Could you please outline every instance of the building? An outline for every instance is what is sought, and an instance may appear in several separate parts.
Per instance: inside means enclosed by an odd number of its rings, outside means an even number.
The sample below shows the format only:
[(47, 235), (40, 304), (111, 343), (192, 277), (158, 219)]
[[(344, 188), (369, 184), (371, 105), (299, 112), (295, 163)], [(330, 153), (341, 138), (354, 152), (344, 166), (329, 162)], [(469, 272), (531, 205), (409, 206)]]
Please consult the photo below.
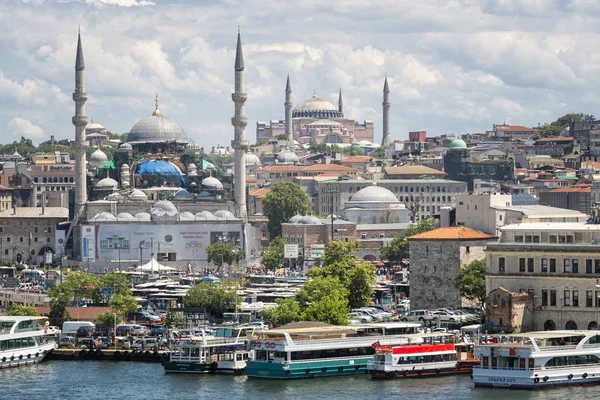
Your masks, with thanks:
[(583, 152), (582, 161), (600, 161), (600, 121), (592, 121), (588, 120), (588, 121), (577, 122), (573, 121), (569, 124), (569, 136), (573, 138)]
[(409, 132), (409, 141), (412, 142), (426, 142), (427, 136), (426, 131), (412, 131), (414, 132)]
[(503, 288), (498, 288), (490, 291), (485, 303), (486, 321), (486, 326), (491, 328), (491, 332), (498, 333), (503, 332), (507, 333), (512, 332), (523, 332), (530, 331), (533, 326), (534, 298), (531, 293), (518, 293), (512, 292)]
[(515, 125), (500, 124), (498, 125), (494, 124), (492, 135), (498, 137), (523, 138), (532, 138), (536, 130), (532, 128), (523, 126)]
[(422, 165), (414, 164), (406, 164), (401, 166), (389, 166), (384, 168), (385, 179), (442, 179), (446, 176), (445, 172)]
[(13, 207), (13, 203), (12, 194), (13, 190), (12, 188), (1, 185), (0, 186), (0, 212), (2, 212), (10, 209)]
[(524, 151), (528, 154), (547, 155), (558, 157), (562, 157), (573, 152), (574, 145), (574, 141), (572, 137), (556, 136), (558, 137), (551, 137), (538, 139), (533, 146), (526, 147)]
[(17, 207), (0, 212), (0, 262), (5, 261), (32, 263), (37, 263), (43, 260), (46, 252), (55, 253), (57, 242), (56, 228), (59, 223), (67, 221), (69, 217), (69, 209), (62, 207)]
[(427, 232), (408, 237), (411, 264), (410, 273), (411, 310), (460, 307), (473, 305), (461, 296), (453, 281), (459, 270), (474, 261), (485, 259), (484, 249), (487, 242), (496, 239), (496, 237), (467, 227), (444, 227)]
[(572, 187), (561, 188), (550, 191), (542, 192), (538, 193), (539, 201), (553, 207), (555, 207), (578, 211), (582, 213), (590, 215), (592, 208), (592, 190), (591, 185), (579, 186), (581, 185), (575, 185)]
[(298, 165), (273, 165), (255, 170), (258, 185), (262, 185), (267, 183), (274, 184), (283, 181), (293, 181), (298, 177), (315, 177), (320, 175), (341, 177), (356, 178), (358, 174), (358, 169), (336, 164), (313, 164), (308, 166)]
[(360, 224), (364, 223), (373, 224), (403, 223), (408, 225), (411, 222), (410, 217), (410, 213), (402, 201), (400, 201), (392, 191), (378, 185), (374, 181), (371, 186), (368, 186), (360, 190), (353, 195), (350, 200), (346, 202), (342, 211), (343, 219)]
[(75, 189), (75, 179), (76, 175), (75, 164), (71, 161), (68, 153), (57, 153), (55, 154), (35, 154), (31, 156), (31, 162), (29, 169), (30, 178), (33, 183), (33, 192), (35, 193), (36, 205), (41, 207), (42, 194), (45, 192), (61, 192), (68, 195), (68, 192)]
[[(467, 184), (463, 182), (440, 179), (405, 179), (401, 180), (377, 180), (377, 186), (388, 189), (403, 203), (409, 211), (413, 222), (419, 220), (431, 217), (439, 211), (441, 207), (454, 205), (456, 194), (463, 194), (467, 192)], [(340, 214), (353, 195), (365, 187), (372, 185), (373, 181), (369, 180), (329, 180), (318, 183), (318, 208), (315, 212), (320, 215)]]
[(488, 293), (500, 287), (512, 292), (531, 293), (534, 301), (532, 330), (591, 329), (597, 329), (600, 316), (600, 290), (598, 284), (600, 270), (600, 226), (581, 223), (521, 223), (500, 228), (500, 241), (487, 243), (486, 252), (486, 287)]

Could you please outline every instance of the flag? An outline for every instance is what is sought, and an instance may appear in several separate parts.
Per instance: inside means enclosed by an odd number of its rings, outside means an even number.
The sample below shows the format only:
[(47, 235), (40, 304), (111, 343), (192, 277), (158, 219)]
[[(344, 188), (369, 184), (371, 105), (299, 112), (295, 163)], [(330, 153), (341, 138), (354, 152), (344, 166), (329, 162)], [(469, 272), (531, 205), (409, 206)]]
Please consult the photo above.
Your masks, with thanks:
[(372, 345), (373, 348), (375, 349), (379, 347), (380, 347), (380, 343), (378, 340), (376, 343), (375, 341)]

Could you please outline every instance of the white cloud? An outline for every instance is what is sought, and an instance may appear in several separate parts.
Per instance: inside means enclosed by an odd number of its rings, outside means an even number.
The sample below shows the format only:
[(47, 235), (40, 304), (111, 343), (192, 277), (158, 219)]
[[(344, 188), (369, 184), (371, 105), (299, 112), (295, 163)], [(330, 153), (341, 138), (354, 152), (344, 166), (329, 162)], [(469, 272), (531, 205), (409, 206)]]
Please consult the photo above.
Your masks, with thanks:
[(25, 119), (17, 117), (13, 117), (7, 124), (7, 128), (9, 132), (13, 137), (17, 138), (22, 136), (26, 138), (33, 138), (38, 139), (44, 137), (45, 134), (43, 129), (40, 127), (31, 123), (31, 122)]

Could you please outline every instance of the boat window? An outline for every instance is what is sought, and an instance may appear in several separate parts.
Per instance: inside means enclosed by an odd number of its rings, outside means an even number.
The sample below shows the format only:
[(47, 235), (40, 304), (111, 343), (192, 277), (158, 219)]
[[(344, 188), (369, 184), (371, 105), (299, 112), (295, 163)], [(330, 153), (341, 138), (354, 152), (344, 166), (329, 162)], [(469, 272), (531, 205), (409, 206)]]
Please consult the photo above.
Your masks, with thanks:
[(596, 344), (600, 343), (600, 335), (596, 335), (589, 338), (588, 344)]
[(589, 364), (600, 364), (600, 358), (594, 355), (580, 355), (576, 356), (571, 356), (555, 357), (548, 360), (545, 366), (548, 367), (558, 367), (574, 365)]
[(264, 350), (255, 350), (255, 360), (264, 361), (266, 361), (266, 351)]
[(534, 369), (535, 365), (534, 364), (534, 360), (533, 358), (529, 358), (528, 361), (528, 368), (530, 369)]
[(486, 370), (489, 366), (489, 358), (487, 356), (483, 356), (485, 357), (482, 357), (482, 364), (483, 368), (486, 368)]
[(526, 359), (524, 358), (520, 358), (519, 361), (519, 368), (523, 370), (524, 368), (525, 370), (525, 363)]
[(456, 354), (439, 354), (437, 355), (415, 356), (399, 357), (397, 363), (398, 365), (407, 364), (416, 364), (436, 362), (441, 362), (456, 361)]

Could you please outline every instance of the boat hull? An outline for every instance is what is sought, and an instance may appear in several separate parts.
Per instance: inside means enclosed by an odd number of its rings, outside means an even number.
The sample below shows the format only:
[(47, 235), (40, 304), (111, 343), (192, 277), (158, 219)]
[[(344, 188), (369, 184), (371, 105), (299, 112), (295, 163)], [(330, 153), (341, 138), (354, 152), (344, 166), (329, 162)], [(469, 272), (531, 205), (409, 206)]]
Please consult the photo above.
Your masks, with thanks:
[(171, 361), (164, 361), (163, 366), (166, 373), (178, 373), (201, 374), (206, 374), (215, 373), (217, 370), (217, 362), (209, 363), (193, 362)]
[(373, 362), (373, 356), (369, 357), (345, 358), (323, 360), (301, 361), (290, 363), (271, 363), (255, 361), (248, 361), (246, 367), (246, 375), (251, 378), (274, 379), (304, 379), (326, 377), (347, 376), (367, 373), (367, 365)]
[(382, 370), (370, 369), (369, 372), (373, 379), (386, 379), (409, 378), (420, 378), (442, 376), (453, 375), (468, 374), (472, 373), (473, 363), (459, 363), (457, 366), (449, 368), (435, 368), (408, 370)]
[(528, 371), (520, 371), (490, 370), (477, 368), (473, 370), (473, 376), (474, 386), (480, 388), (499, 388), (528, 390), (545, 389), (568, 386), (593, 386), (600, 385), (600, 366), (597, 367), (593, 367), (562, 369), (553, 370), (555, 369)]
[(48, 353), (52, 351), (54, 347), (53, 342), (35, 347), (27, 348), (23, 348), (16, 350), (12, 350), (0, 352), (0, 369), (14, 368), (42, 362)]

